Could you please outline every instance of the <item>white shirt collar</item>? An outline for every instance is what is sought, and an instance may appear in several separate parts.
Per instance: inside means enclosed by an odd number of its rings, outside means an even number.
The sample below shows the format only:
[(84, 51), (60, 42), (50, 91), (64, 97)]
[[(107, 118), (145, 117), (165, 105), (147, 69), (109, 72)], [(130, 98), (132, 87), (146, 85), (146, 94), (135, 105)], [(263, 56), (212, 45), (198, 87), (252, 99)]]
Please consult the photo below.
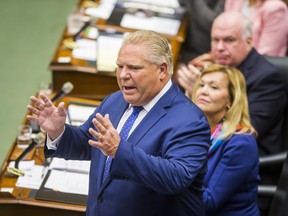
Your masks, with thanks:
[[(170, 79), (159, 93), (149, 102), (147, 104), (143, 106), (144, 110), (146, 110), (146, 112), (149, 112), (152, 108), (159, 100), (169, 89), (172, 85), (172, 80)], [(129, 104), (129, 108), (128, 108), (129, 110), (132, 106), (133, 105)]]

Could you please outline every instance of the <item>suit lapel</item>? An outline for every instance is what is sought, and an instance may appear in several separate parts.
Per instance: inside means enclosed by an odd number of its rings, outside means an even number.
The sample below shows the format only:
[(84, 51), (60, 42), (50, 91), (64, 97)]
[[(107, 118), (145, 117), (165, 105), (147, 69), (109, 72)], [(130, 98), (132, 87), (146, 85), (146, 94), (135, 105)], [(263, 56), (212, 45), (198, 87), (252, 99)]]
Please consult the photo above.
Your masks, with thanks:
[(155, 124), (165, 115), (166, 115), (166, 109), (171, 106), (172, 103), (178, 92), (178, 88), (174, 85), (171, 86), (171, 87), (163, 96), (153, 107), (147, 114), (141, 122), (135, 129), (131, 135), (129, 136), (128, 141), (134, 145), (137, 145), (139, 141), (153, 126)]
[(159, 119), (166, 114), (166, 110), (162, 107), (161, 106), (156, 108), (157, 111), (156, 112), (153, 106), (153, 108), (145, 117), (141, 122), (135, 129), (131, 135), (129, 137), (127, 141), (128, 141), (134, 145), (138, 145), (137, 144), (141, 139), (153, 126), (153, 125), (159, 121)]
[[(147, 114), (144, 118), (129, 137), (127, 141), (136, 146), (138, 143), (148, 130), (153, 127), (153, 125), (159, 121), (166, 113), (166, 109), (171, 106), (175, 98), (178, 94), (180, 90), (174, 83), (171, 87)], [(116, 128), (122, 116), (118, 113), (124, 113), (128, 105), (122, 97), (117, 105), (112, 109), (117, 111), (111, 112), (110, 118), (115, 128)], [(106, 157), (102, 153), (99, 160), (99, 169), (103, 169), (106, 161)], [(101, 187), (101, 181), (99, 181), (100, 193), (101, 193), (111, 180), (108, 177)], [(98, 172), (98, 178), (102, 180), (103, 172)]]
[(251, 72), (250, 72), (254, 66), (256, 61), (257, 61), (257, 54), (255, 49), (253, 47), (252, 49), (248, 55), (241, 64), (237, 67), (243, 74), (245, 78), (245, 79), (249, 76)]

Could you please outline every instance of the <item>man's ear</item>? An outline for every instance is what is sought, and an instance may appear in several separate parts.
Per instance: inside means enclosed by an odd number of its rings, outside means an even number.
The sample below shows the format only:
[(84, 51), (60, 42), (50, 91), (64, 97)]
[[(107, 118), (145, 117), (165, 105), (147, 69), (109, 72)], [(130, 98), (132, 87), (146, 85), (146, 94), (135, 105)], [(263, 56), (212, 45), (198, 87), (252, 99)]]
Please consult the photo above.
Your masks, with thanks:
[(246, 40), (247, 44), (251, 46), (253, 45), (253, 38), (251, 37), (247, 37)]
[(160, 66), (160, 74), (159, 74), (161, 79), (164, 79), (167, 75), (168, 77), (169, 71), (168, 70), (168, 66), (166, 62), (163, 62)]

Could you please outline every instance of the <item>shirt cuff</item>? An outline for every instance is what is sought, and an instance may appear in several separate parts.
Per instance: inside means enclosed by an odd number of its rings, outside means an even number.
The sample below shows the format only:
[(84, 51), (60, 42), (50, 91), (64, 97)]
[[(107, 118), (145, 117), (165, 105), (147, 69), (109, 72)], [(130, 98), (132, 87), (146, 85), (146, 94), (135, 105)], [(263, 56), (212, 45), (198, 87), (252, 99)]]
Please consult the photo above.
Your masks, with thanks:
[(64, 131), (65, 133), (65, 127), (64, 130), (56, 139), (52, 141), (48, 134), (47, 133), (46, 145), (49, 151), (50, 150), (56, 150), (60, 142), (61, 137), (62, 138)]

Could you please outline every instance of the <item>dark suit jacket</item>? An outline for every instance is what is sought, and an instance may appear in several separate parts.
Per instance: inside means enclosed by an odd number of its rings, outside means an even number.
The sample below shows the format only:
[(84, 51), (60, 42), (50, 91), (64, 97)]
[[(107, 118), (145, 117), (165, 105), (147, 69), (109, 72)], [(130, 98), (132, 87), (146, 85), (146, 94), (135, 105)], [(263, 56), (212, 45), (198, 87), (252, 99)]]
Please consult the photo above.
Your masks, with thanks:
[(207, 213), (208, 216), (212, 215), (215, 216), (258, 216), (259, 214), (256, 199), (257, 201), (257, 189), (259, 181), (259, 177), (258, 173), (259, 169), (258, 156), (258, 150), (256, 141), (253, 135), (240, 134), (238, 135), (234, 134), (232, 137), (224, 141), (212, 155), (208, 158), (208, 171), (204, 179), (205, 192), (204, 193), (204, 201)]
[(187, 8), (188, 18), (186, 37), (185, 41), (181, 48), (180, 57), (180, 61), (186, 64), (189, 61), (198, 56), (205, 53), (209, 52), (211, 48), (211, 40), (210, 36), (212, 24), (214, 20), (220, 13), (224, 11), (225, 0), (179, 0), (179, 3)]
[(117, 127), (121, 117), (128, 105), (125, 101), (120, 91), (108, 96), (91, 116), (79, 129), (71, 126), (67, 125), (60, 144), (52, 156), (61, 157), (68, 159), (91, 159), (89, 190), (87, 209), (87, 216), (119, 216), (150, 216), (154, 215), (160, 216), (179, 215), (183, 216), (204, 215), (204, 209), (202, 197), (203, 189), (202, 181), (206, 170), (206, 159), (209, 146), (210, 130), (204, 114), (188, 98), (184, 96), (180, 89), (174, 84), (169, 90), (155, 105), (129, 137), (127, 141), (121, 140), (112, 165), (109, 178), (101, 185), (103, 170), (106, 158), (99, 149), (90, 147), (87, 141), (92, 138), (88, 132), (88, 127), (93, 127), (91, 121), (97, 112), (104, 114), (108, 113), (115, 128)]
[(254, 49), (252, 50), (243, 62), (239, 65), (238, 69), (242, 72), (245, 78), (249, 103), (249, 110), (252, 124), (258, 132), (258, 136), (257, 140), (260, 156), (280, 152), (282, 143), (281, 138), (284, 111), (286, 100), (284, 89), (284, 85), (281, 79), (280, 74), (277, 69)]

